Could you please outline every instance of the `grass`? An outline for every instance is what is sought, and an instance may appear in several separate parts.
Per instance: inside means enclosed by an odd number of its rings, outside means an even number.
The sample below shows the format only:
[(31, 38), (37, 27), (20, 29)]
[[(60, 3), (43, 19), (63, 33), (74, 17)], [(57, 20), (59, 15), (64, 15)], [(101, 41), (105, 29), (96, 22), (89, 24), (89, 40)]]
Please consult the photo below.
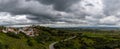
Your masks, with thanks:
[(34, 43), (32, 43), (36, 46), (29, 46), (26, 41), (28, 40), (28, 39), (24, 37), (25, 38), (19, 39), (15, 39), (17, 38), (10, 37), (3, 33), (0, 33), (0, 42), (5, 45), (8, 45), (9, 49), (48, 49), (47, 46), (40, 44), (39, 44), (35, 41), (33, 40)]
[[(4, 33), (0, 33), (0, 43), (4, 44), (2, 45), (6, 45), (10, 48), (8, 49), (49, 49), (49, 45), (54, 42), (57, 41), (63, 40), (64, 39), (68, 37), (64, 37), (60, 36), (61, 37), (57, 36), (50, 36), (54, 39), (44, 42), (45, 43), (39, 43), (33, 38), (35, 37), (27, 37), (27, 38), (23, 36), (25, 35), (20, 36), (20, 39), (18, 38), (11, 37)], [(28, 39), (30, 39), (30, 40), (34, 46), (29, 46), (27, 42)]]
[[(72, 40), (66, 42), (62, 42), (55, 45), (56, 49), (61, 49), (65, 48), (68, 49), (72, 48), (77, 49), (109, 49), (120, 48), (119, 44), (120, 45), (119, 43), (120, 43), (119, 40), (120, 42), (120, 33), (116, 33), (118, 32), (114, 33), (110, 32), (112, 33), (105, 33), (107, 32), (99, 33), (89, 32), (85, 32), (83, 33), (82, 34), (82, 35)], [(68, 47), (70, 46), (72, 46), (73, 47)], [(68, 42), (70, 43), (67, 43)], [(68, 45), (69, 45), (69, 46), (68, 46)]]

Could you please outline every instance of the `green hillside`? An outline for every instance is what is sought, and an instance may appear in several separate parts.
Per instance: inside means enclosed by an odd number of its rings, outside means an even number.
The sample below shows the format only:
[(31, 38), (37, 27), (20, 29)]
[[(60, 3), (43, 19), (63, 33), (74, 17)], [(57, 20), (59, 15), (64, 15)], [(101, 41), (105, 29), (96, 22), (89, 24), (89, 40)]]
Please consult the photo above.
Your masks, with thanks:
[[(53, 43), (57, 41), (59, 42), (57, 43), (54, 45), (53, 45), (55, 49), (120, 49), (120, 31), (118, 30), (95, 30), (85, 29), (73, 30), (69, 29), (71, 30), (67, 29), (68, 30), (64, 29), (58, 29), (46, 27), (38, 26), (33, 26), (30, 28), (34, 28), (36, 33), (37, 34), (39, 35), (32, 37), (26, 35), (22, 32), (21, 32), (18, 34), (16, 34), (12, 32), (6, 33), (2, 33), (4, 32), (0, 31), (0, 49), (49, 49), (49, 46)], [(6, 28), (4, 27), (0, 27), (0, 29)], [(16, 30), (19, 28), (15, 28)], [(75, 38), (72, 38), (73, 37)]]
[(78, 38), (75, 38), (75, 39), (63, 42), (63, 41), (56, 44), (55, 47), (57, 49), (120, 49), (120, 33), (119, 32), (113, 33), (112, 32), (110, 33), (102, 32), (104, 33), (100, 33), (94, 32), (96, 33), (92, 32), (87, 32), (83, 33), (82, 34), (82, 35), (76, 37)]
[[(49, 46), (52, 42), (59, 41), (66, 38), (73, 36), (73, 33), (67, 32), (69, 31), (64, 31), (60, 30), (47, 27), (37, 26), (32, 27), (34, 26), (31, 27), (34, 28), (36, 30), (37, 34), (40, 34), (38, 36), (30, 37), (25, 35), (25, 34), (21, 32), (22, 33), (16, 34), (11, 32), (7, 33), (0, 32), (0, 49), (49, 49)], [(5, 27), (0, 27), (0, 29), (4, 28)]]

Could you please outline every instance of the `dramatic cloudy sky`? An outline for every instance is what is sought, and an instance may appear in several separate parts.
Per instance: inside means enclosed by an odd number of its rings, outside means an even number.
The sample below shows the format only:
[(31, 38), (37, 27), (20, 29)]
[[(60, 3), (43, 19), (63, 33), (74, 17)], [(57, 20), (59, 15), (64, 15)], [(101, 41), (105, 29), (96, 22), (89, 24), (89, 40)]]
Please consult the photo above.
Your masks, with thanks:
[(60, 26), (120, 26), (120, 0), (0, 0), (0, 25), (23, 25), (34, 24), (38, 24), (46, 26), (51, 26), (55, 27)]

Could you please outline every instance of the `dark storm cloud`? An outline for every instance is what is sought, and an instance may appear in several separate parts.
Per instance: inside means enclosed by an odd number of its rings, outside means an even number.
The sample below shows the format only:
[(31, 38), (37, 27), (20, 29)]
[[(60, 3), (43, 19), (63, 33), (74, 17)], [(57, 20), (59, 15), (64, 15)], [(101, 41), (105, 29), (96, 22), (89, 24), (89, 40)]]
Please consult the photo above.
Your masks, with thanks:
[[(62, 16), (60, 12), (61, 11), (65, 12), (66, 9), (70, 6), (78, 1), (81, 1), (79, 0), (73, 0), (75, 1), (71, 0), (3, 0), (5, 1), (1, 0), (0, 1), (0, 11), (3, 12), (9, 12), (14, 15), (32, 15), (27, 17), (27, 18), (33, 20), (39, 21), (43, 20), (56, 21), (58, 20), (55, 20), (60, 18), (57, 16)], [(35, 17), (37, 18), (30, 18), (31, 16)]]
[(0, 0), (0, 11), (3, 12), (10, 12), (12, 14), (16, 14), (14, 15), (19, 14), (17, 15), (22, 14), (26, 14), (30, 13), (28, 10), (28, 8), (21, 8), (23, 9), (19, 8), (20, 4), (19, 6), (19, 0)]
[(92, 4), (87, 4), (84, 6), (95, 6)]
[[(6, 12), (10, 13), (14, 16), (15, 15), (29, 15), (25, 18), (32, 20), (43, 23), (49, 23), (60, 22), (58, 21), (69, 23), (73, 23), (77, 24), (82, 22), (82, 21), (78, 19), (85, 19), (85, 15), (86, 16), (90, 14), (85, 12), (87, 11), (81, 11), (83, 10), (81, 6), (80, 8), (78, 3), (82, 0), (0, 0), (0, 12)], [(74, 4), (78, 5), (74, 7)], [(69, 12), (65, 12), (68, 10), (69, 10)]]
[[(44, 4), (49, 6), (49, 5), (53, 5), (53, 7), (55, 10), (58, 10), (58, 11), (64, 11), (67, 10), (67, 8), (69, 8), (72, 4), (75, 4), (77, 2), (81, 0), (5, 0), (3, 1), (3, 0), (0, 1), (0, 11), (2, 11), (2, 12), (11, 12), (12, 14), (33, 14), (33, 15), (39, 15), (40, 13), (38, 12), (39, 10), (42, 10), (40, 8), (44, 8), (44, 7), (39, 7), (39, 4), (38, 3), (36, 4), (37, 1), (39, 1), (40, 2), (40, 4)], [(29, 5), (26, 6), (26, 7), (20, 7), (21, 6), (20, 4), (25, 4), (26, 5), (26, 3), (29, 3)], [(36, 5), (32, 5), (32, 4), (36, 4)], [(38, 7), (34, 7), (34, 6), (38, 6)], [(48, 10), (49, 8), (47, 8)], [(22, 3), (23, 2), (23, 3)], [(36, 8), (37, 8), (37, 9)], [(38, 9), (39, 8), (39, 9)], [(33, 11), (32, 11), (33, 10)], [(38, 10), (38, 11), (37, 11)]]
[[(14, 23), (22, 21), (21, 24), (22, 22), (27, 23), (27, 22), (32, 23), (40, 23), (44, 24), (49, 23), (54, 23), (52, 24), (58, 23), (75, 24), (87, 24), (85, 23), (89, 24), (102, 25), (102, 24), (109, 25), (114, 25), (119, 24), (120, 18), (119, 20), (120, 16), (120, 8), (119, 10), (120, 5), (120, 1), (118, 0), (0, 0), (0, 20), (1, 20), (0, 23), (2, 22), (2, 23), (6, 22), (4, 23), (12, 23), (12, 22)], [(10, 13), (6, 16), (5, 14), (1, 13), (2, 12)], [(9, 20), (14, 19), (11, 21)], [(3, 17), (4, 16), (6, 17)]]
[(79, 0), (37, 0), (44, 4), (50, 5), (50, 4), (54, 5), (54, 8), (55, 10), (64, 11), (70, 6), (75, 3), (81, 1)]
[[(40, 3), (36, 1), (32, 1), (20, 0), (3, 0), (5, 1), (1, 0), (0, 1), (0, 11), (3, 12), (9, 12), (14, 15), (30, 15), (34, 17), (37, 17), (35, 18), (29, 18), (30, 16), (27, 17), (28, 19), (40, 21), (42, 20), (46, 20), (51, 19), (52, 21), (54, 14), (51, 14), (52, 10), (51, 8), (49, 11), (49, 7), (41, 4), (38, 4)], [(48, 10), (47, 11), (47, 9), (48, 9)], [(53, 12), (54, 12), (54, 11), (53, 10)]]

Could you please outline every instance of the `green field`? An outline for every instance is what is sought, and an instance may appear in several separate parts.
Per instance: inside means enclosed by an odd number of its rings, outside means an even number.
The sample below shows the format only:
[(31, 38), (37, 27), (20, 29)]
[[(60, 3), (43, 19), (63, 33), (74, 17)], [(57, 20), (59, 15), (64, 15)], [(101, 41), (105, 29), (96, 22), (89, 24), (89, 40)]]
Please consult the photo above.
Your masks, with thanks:
[[(82, 29), (75, 30), (67, 29), (68, 30), (63, 29), (59, 29), (46, 27), (38, 26), (34, 26), (33, 29), (34, 27), (39, 35), (37, 36), (31, 37), (27, 36), (23, 33), (21, 32), (20, 34), (16, 34), (11, 32), (10, 33), (6, 33), (0, 32), (0, 49), (49, 49), (49, 45), (52, 43), (57, 42), (55, 41), (60, 41), (54, 45), (54, 48), (57, 49), (120, 49), (120, 32), (118, 29), (117, 31), (111, 30), (94, 30), (86, 29), (82, 30)], [(76, 36), (75, 38), (65, 41), (62, 40), (67, 39), (71, 37), (73, 37)], [(2, 28), (4, 27), (0, 27), (0, 29)]]
[[(54, 42), (56, 41), (60, 41), (61, 40), (69, 37), (73, 35), (72, 33), (69, 33), (65, 31), (55, 29), (47, 27), (38, 26), (36, 26), (32, 28), (35, 28), (37, 32), (39, 35), (37, 36), (31, 37), (27, 36), (23, 33), (17, 34), (10, 32), (11, 33), (6, 33), (0, 32), (0, 49), (49, 49), (49, 45)], [(2, 28), (1, 26), (0, 30)]]
[(118, 49), (116, 48), (120, 49), (120, 33), (111, 33), (113, 32), (109, 33), (105, 33), (107, 32), (101, 33), (99, 33), (95, 32), (97, 33), (89, 32), (83, 32), (85, 33), (81, 33), (83, 34), (81, 35), (76, 38), (75, 39), (64, 42), (57, 43), (55, 46), (56, 49)]

